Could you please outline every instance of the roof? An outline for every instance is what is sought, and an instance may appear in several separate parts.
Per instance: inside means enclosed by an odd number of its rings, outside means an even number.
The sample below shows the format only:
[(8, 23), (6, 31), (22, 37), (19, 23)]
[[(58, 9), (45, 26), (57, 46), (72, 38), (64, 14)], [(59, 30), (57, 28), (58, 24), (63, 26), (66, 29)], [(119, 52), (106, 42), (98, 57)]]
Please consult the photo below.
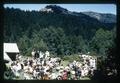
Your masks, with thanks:
[(12, 52), (16, 53), (19, 53), (19, 51), (18, 47), (16, 43), (4, 43), (4, 52), (14, 53)]

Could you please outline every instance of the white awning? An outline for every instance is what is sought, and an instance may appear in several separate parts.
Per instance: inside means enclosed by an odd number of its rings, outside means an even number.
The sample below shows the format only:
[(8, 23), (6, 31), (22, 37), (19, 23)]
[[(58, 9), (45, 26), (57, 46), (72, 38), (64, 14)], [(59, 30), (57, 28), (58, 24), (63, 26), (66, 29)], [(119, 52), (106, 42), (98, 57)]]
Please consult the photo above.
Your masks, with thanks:
[(13, 53), (19, 53), (19, 51), (18, 47), (16, 43), (4, 43), (4, 52), (8, 53), (6, 52)]

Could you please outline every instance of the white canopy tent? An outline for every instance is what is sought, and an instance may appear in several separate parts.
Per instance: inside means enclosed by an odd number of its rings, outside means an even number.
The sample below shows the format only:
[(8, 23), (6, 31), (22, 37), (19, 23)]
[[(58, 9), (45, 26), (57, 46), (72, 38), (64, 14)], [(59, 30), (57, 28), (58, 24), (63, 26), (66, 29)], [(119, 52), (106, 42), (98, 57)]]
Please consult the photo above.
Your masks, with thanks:
[(19, 51), (18, 47), (16, 43), (4, 43), (4, 52), (8, 52), (13, 53), (14, 52), (15, 53), (19, 53)]
[(19, 51), (18, 47), (16, 43), (4, 43), (4, 50), (3, 48), (4, 52), (4, 60), (12, 61), (11, 55), (13, 57), (16, 57), (16, 54), (20, 52)]

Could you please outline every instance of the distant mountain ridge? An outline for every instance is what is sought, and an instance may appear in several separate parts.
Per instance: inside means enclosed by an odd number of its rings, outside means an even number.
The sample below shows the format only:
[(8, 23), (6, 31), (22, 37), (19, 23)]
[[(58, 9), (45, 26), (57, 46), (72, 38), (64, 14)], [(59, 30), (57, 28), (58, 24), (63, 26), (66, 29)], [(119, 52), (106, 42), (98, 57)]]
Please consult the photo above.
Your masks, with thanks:
[[(19, 9), (10, 8), (6, 8), (5, 11), (5, 23), (6, 23), (10, 24), (6, 26), (5, 28), (11, 33), (13, 32), (12, 27), (13, 29), (13, 25), (10, 25), (13, 24), (20, 27), (21, 28), (15, 27), (14, 31), (16, 31), (15, 34), (19, 28), (23, 33), (28, 29), (30, 29), (30, 26), (35, 26), (34, 30), (38, 29), (39, 30), (40, 28), (52, 26), (57, 27), (62, 27), (65, 32), (65, 34), (70, 35), (72, 34), (77, 35), (82, 35), (84, 39), (89, 39), (96, 33), (94, 32), (100, 28), (107, 29), (111, 30), (115, 25), (115, 22), (113, 22), (114, 20), (109, 23), (110, 22), (106, 23), (102, 22), (96, 18), (94, 17), (95, 13), (89, 15), (87, 15), (88, 13), (87, 14), (83, 12), (73, 12), (59, 6), (55, 5), (48, 5), (44, 8), (40, 9), (40, 11), (23, 11)], [(86, 35), (85, 33), (90, 34), (92, 35)], [(10, 32), (9, 28), (10, 29), (11, 27), (11, 32)], [(96, 14), (98, 14), (97, 12)], [(29, 22), (30, 20), (30, 24)], [(37, 26), (39, 27), (36, 27)], [(84, 32), (83, 31), (84, 29)]]
[(73, 12), (69, 11), (66, 9), (56, 5), (47, 5), (46, 7), (40, 10), (40, 11), (45, 12), (53, 12), (58, 13), (69, 14), (79, 16), (80, 14), (81, 13), (82, 13), (96, 19), (101, 22), (106, 23), (116, 23), (116, 15), (108, 13), (107, 14), (105, 13), (100, 13), (91, 11), (83, 12), (78, 13), (80, 12)]
[(93, 11), (89, 12), (82, 12), (82, 13), (94, 18), (95, 18), (101, 22), (106, 23), (116, 23), (116, 15), (107, 13), (108, 14), (104, 13), (91, 12)]
[(46, 7), (40, 10), (40, 11), (47, 12), (53, 12), (60, 13), (64, 13), (68, 12), (68, 10), (59, 6), (55, 5), (47, 5)]

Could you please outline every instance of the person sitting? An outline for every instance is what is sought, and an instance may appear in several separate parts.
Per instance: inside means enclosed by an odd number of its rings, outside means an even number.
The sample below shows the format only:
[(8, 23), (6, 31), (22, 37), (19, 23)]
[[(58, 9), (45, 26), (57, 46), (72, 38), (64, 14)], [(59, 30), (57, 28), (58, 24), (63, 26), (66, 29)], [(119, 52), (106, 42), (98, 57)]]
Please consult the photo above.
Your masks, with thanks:
[(65, 69), (63, 75), (63, 80), (67, 80), (67, 71)]
[(56, 80), (64, 80), (61, 78), (63, 77), (59, 75)]
[(71, 71), (71, 80), (74, 80), (75, 78), (75, 71)]
[(67, 73), (67, 80), (71, 80), (71, 74), (69, 70)]
[(33, 51), (31, 53), (32, 57), (36, 56), (35, 55), (35, 49), (33, 49)]
[(44, 68), (42, 66), (40, 71), (41, 79), (42, 80), (43, 80), (44, 72)]
[(36, 50), (34, 58), (36, 59), (39, 58), (39, 54)]
[(47, 64), (45, 59), (43, 65), (46, 66)]
[(43, 80), (50, 80), (50, 79), (46, 73), (43, 77)]
[(80, 68), (76, 70), (75, 75), (77, 78), (78, 79), (80, 79), (81, 73), (81, 72)]
[(29, 64), (32, 68), (33, 61), (31, 60), (29, 60)]

